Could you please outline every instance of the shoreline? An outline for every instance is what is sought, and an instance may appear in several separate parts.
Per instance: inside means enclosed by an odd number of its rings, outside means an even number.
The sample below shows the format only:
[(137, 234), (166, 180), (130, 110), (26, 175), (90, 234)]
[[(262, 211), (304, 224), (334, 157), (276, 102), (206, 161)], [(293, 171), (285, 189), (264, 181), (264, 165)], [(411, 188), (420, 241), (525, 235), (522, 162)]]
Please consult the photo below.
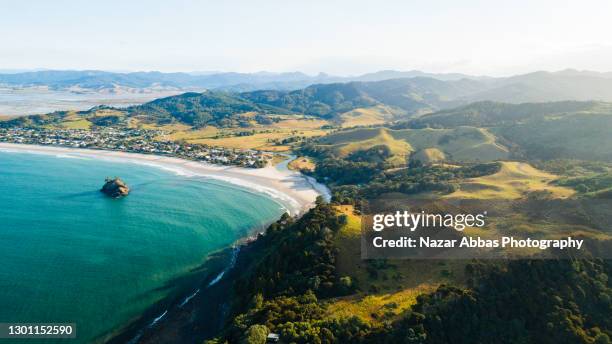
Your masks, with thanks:
[(299, 216), (312, 207), (317, 197), (322, 196), (328, 201), (330, 197), (329, 189), (312, 178), (286, 168), (280, 169), (276, 166), (269, 166), (262, 168), (254, 169), (232, 166), (213, 165), (208, 163), (189, 160), (168, 156), (93, 149), (73, 148), (67, 147), (6, 143), (0, 141), (0, 151), (22, 153), (54, 155), (63, 158), (84, 158), (99, 159), (116, 162), (124, 162), (145, 165), (169, 171), (188, 178), (195, 177), (212, 178), (255, 192), (264, 194), (283, 206), (291, 216)]
[[(0, 142), (0, 152), (54, 155), (60, 158), (84, 158), (145, 165), (169, 171), (190, 178), (209, 178), (222, 181), (250, 192), (263, 193), (285, 208), (291, 216), (300, 216), (313, 206), (317, 197), (322, 196), (328, 201), (330, 197), (329, 189), (312, 178), (286, 168), (287, 160), (275, 165), (257, 169), (216, 165), (167, 156), (92, 149), (6, 143)], [(190, 287), (185, 286), (183, 291), (173, 295), (151, 306), (137, 318), (132, 320), (122, 327), (97, 339), (104, 341), (137, 343), (154, 333), (160, 330), (160, 323), (172, 323), (187, 313), (194, 312), (202, 306), (202, 298), (206, 299), (211, 289), (223, 289), (230, 286), (219, 287), (224, 277), (232, 270), (240, 252), (240, 248), (248, 246), (249, 242), (256, 240), (259, 232), (255, 229), (246, 237), (239, 239), (231, 245), (207, 256), (210, 257), (217, 256), (215, 264), (220, 263), (218, 253), (231, 251), (231, 257), (221, 269), (212, 274), (193, 278), (199, 281)]]
[[(184, 319), (185, 314), (191, 314), (200, 310), (212, 311), (213, 315), (220, 316), (212, 305), (221, 300), (216, 297), (211, 298), (210, 292), (219, 293), (219, 288), (225, 293), (229, 288), (224, 277), (233, 270), (240, 251), (247, 244), (243, 242), (234, 244), (208, 254), (206, 260), (201, 266), (205, 271), (191, 277), (193, 280), (191, 286), (184, 286), (181, 290), (158, 301), (150, 306), (136, 317), (125, 323), (120, 327), (97, 338), (94, 342), (113, 344), (131, 344), (148, 343), (160, 331), (177, 328), (176, 319), (181, 317), (180, 326), (192, 324), (192, 315)], [(208, 300), (203, 304), (202, 299)]]
[[(180, 297), (168, 298), (168, 303), (161, 302), (151, 307), (141, 317), (113, 335), (105, 342), (109, 344), (156, 344), (168, 342), (201, 342), (203, 338), (208, 339), (223, 327), (228, 313), (229, 292), (232, 288), (235, 274), (240, 272), (239, 260), (246, 251), (251, 250), (260, 236), (257, 232), (238, 240), (232, 245), (215, 252), (208, 257), (215, 258), (206, 262), (202, 266), (214, 265), (222, 261), (224, 264), (206, 275), (187, 293), (183, 293)], [(207, 324), (204, 328), (200, 327), (203, 321)], [(219, 260), (222, 255), (225, 259)]]

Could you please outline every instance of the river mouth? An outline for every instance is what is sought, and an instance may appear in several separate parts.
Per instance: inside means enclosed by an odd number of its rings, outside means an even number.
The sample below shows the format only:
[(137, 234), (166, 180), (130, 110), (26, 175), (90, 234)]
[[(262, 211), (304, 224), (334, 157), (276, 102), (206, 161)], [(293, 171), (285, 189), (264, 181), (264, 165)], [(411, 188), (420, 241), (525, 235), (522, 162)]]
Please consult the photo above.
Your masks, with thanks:
[[(152, 166), (80, 158), (18, 153), (0, 152), (0, 243), (4, 248), (0, 252), (0, 282), (3, 292), (0, 296), (0, 322), (73, 322), (77, 324), (78, 342), (98, 341), (121, 329), (160, 301), (182, 296), (204, 273), (199, 270), (209, 254), (227, 247), (256, 230), (261, 230), (285, 211), (278, 203), (264, 195), (242, 190), (221, 181), (179, 176)], [(132, 190), (126, 198), (110, 200), (98, 191), (106, 176), (116, 176), (126, 181)]]

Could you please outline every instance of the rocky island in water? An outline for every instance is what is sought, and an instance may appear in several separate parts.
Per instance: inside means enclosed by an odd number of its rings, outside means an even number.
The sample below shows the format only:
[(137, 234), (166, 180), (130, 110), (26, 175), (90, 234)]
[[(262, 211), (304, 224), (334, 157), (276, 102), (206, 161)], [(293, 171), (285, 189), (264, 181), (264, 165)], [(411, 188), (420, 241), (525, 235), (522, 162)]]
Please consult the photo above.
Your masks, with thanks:
[(105, 180), (105, 183), (100, 191), (109, 196), (115, 198), (119, 198), (128, 195), (130, 190), (128, 186), (118, 177), (112, 178), (107, 177)]

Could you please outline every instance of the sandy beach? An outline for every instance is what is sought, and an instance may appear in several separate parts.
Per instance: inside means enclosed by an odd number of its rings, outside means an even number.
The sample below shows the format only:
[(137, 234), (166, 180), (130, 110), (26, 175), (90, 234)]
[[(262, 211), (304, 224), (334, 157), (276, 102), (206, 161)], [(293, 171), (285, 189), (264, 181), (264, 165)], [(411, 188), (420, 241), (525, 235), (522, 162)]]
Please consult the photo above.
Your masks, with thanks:
[(118, 162), (133, 163), (147, 165), (170, 171), (188, 177), (211, 178), (224, 181), (249, 190), (266, 194), (286, 208), (291, 215), (299, 215), (312, 207), (316, 198), (320, 195), (329, 200), (329, 190), (323, 185), (316, 182), (313, 178), (305, 176), (298, 172), (288, 170), (284, 164), (257, 169), (216, 165), (166, 156), (88, 149), (4, 143), (0, 143), (0, 151), (55, 155), (62, 158), (82, 158), (101, 159)]

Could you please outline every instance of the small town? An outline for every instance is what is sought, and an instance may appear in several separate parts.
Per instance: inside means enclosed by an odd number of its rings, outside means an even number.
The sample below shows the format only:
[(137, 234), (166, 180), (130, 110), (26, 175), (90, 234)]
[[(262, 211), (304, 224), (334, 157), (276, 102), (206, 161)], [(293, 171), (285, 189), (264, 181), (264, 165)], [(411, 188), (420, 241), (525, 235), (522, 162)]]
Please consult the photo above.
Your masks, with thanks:
[(254, 150), (241, 150), (172, 141), (163, 141), (154, 139), (166, 133), (158, 130), (106, 128), (102, 130), (63, 129), (25, 128), (0, 128), (0, 142), (24, 144), (61, 146), (65, 147), (110, 150), (146, 154), (166, 155), (190, 160), (201, 161), (216, 164), (256, 168), (265, 167), (270, 159), (272, 154)]

